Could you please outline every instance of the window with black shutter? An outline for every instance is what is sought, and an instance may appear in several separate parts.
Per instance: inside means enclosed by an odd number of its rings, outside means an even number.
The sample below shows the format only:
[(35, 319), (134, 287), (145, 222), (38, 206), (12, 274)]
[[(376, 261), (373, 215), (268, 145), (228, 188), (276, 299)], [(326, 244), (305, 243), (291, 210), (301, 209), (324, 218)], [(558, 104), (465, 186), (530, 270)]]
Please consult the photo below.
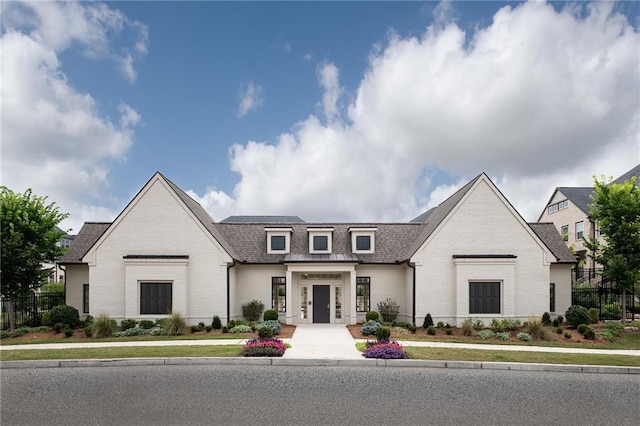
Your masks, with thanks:
[(156, 283), (144, 282), (140, 284), (140, 314), (170, 314), (172, 309), (172, 283)]
[(499, 314), (501, 305), (500, 300), (500, 282), (469, 282), (469, 314)]

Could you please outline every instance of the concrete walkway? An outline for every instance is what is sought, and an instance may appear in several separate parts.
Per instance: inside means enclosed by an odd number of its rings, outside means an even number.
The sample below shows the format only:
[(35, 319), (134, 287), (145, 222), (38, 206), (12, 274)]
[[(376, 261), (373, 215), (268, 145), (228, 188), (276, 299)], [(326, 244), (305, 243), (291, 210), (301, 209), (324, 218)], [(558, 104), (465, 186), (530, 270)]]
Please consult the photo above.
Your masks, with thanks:
[(297, 325), (293, 336), (289, 342), (291, 346), (284, 354), (283, 358), (312, 359), (363, 359), (362, 354), (355, 348), (355, 341), (345, 326), (337, 324), (307, 324), (303, 325)]

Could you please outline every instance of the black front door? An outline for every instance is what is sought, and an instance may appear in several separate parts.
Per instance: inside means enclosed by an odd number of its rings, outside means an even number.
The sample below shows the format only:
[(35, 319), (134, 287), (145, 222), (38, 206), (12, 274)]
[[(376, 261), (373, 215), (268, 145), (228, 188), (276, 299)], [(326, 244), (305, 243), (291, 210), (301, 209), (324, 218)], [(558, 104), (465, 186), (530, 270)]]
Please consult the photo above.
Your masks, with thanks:
[(330, 323), (330, 285), (313, 285), (313, 323)]

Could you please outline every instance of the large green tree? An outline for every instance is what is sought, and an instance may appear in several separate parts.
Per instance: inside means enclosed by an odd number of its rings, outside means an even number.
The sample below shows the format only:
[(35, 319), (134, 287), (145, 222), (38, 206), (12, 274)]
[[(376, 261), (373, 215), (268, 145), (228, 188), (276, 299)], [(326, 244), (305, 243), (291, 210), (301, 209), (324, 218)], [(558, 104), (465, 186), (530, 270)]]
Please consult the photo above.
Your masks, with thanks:
[(626, 320), (626, 292), (632, 290), (640, 281), (640, 190), (634, 177), (630, 180), (617, 184), (606, 180), (603, 176), (602, 180), (594, 179), (595, 194), (592, 198), (591, 215), (598, 225), (600, 231), (603, 235), (604, 243), (600, 243), (597, 239), (589, 239), (585, 241), (587, 247), (592, 250), (595, 261), (603, 266), (603, 277), (607, 279), (622, 291), (622, 304), (623, 320)]
[(0, 289), (2, 296), (10, 298), (9, 314), (11, 329), (15, 327), (13, 311), (14, 302), (16, 298), (29, 293), (35, 288), (39, 287), (45, 283), (50, 271), (42, 268), (42, 263), (54, 261), (63, 254), (65, 250), (57, 244), (65, 233), (56, 226), (69, 215), (61, 213), (55, 203), (47, 203), (47, 197), (35, 196), (29, 188), (23, 193), (16, 193), (6, 187), (2, 186), (0, 190), (0, 220), (1, 252)]

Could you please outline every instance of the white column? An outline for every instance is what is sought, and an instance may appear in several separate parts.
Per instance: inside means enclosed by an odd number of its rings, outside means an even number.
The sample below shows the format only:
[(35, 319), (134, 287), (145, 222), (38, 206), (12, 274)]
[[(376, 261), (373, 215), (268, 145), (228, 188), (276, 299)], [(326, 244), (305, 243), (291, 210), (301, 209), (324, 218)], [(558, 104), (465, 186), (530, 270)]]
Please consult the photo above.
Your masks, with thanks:
[(349, 308), (349, 324), (357, 324), (356, 301), (356, 272), (354, 268), (349, 272), (350, 276), (350, 280), (349, 293), (350, 294), (349, 301), (350, 299)]
[(292, 288), (293, 288), (292, 283), (292, 272), (287, 267), (286, 274), (286, 315), (285, 320), (286, 324), (293, 324), (293, 308), (292, 303), (293, 299)]

